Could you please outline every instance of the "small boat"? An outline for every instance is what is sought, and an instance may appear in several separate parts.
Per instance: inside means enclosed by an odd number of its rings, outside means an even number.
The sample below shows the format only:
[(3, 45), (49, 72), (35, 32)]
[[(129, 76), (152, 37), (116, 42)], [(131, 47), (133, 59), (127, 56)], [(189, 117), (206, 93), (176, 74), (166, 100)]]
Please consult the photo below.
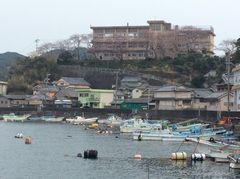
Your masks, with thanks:
[(28, 118), (29, 120), (30, 121), (35, 122), (42, 121), (42, 119), (43, 121), (42, 116), (33, 114)]
[(30, 116), (29, 114), (25, 115), (16, 115), (13, 113), (9, 113), (11, 114), (5, 114), (2, 116), (4, 121), (6, 122), (10, 122), (8, 121), (13, 122), (23, 122), (27, 120)]
[(80, 124), (89, 125), (96, 122), (98, 118), (97, 117), (87, 118), (80, 116), (76, 116), (76, 119), (72, 121), (73, 124), (78, 125)]
[(64, 118), (65, 117), (48, 116), (43, 116), (42, 115), (41, 120), (48, 122), (62, 122)]
[(199, 139), (193, 138), (187, 138), (186, 140), (194, 142), (197, 146), (196, 149), (199, 153), (203, 153), (204, 154), (208, 157), (212, 158), (217, 162), (229, 162), (229, 160), (228, 156), (232, 155), (233, 154), (237, 151), (240, 150), (240, 145), (239, 145), (232, 143), (228, 143), (221, 141), (219, 141), (215, 140), (213, 137), (208, 140)]
[(123, 121), (123, 122), (120, 126), (120, 132), (123, 133), (133, 133), (135, 131), (151, 131), (153, 129), (162, 129), (163, 127), (162, 121), (156, 121), (152, 122), (151, 120), (145, 120), (133, 118), (128, 120)]
[(98, 122), (100, 124), (105, 124), (113, 126), (120, 126), (121, 125), (123, 121), (122, 118), (116, 115), (112, 114), (113, 115), (109, 115), (106, 119), (99, 119)]
[(228, 156), (229, 162), (230, 162), (229, 167), (233, 169), (240, 169), (240, 155), (232, 155), (234, 156), (230, 155)]

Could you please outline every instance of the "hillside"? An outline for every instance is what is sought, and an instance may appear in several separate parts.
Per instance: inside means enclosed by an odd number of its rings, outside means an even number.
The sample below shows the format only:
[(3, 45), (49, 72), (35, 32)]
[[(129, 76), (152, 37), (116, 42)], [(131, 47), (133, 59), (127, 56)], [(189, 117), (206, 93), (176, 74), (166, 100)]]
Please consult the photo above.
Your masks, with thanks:
[(0, 80), (7, 80), (8, 69), (9, 69), (11, 65), (15, 63), (18, 60), (23, 59), (26, 57), (22, 55), (15, 52), (5, 52), (7, 53), (0, 54)]

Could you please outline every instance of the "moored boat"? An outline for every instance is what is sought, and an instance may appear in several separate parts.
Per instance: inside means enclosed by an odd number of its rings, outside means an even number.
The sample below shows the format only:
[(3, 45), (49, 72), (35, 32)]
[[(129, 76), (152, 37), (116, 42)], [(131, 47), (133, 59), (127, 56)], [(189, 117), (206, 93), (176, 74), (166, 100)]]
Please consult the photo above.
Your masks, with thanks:
[(65, 117), (48, 116), (43, 116), (42, 115), (41, 120), (48, 122), (62, 122), (64, 118)]
[(23, 122), (27, 120), (30, 116), (29, 114), (21, 115), (16, 115), (13, 113), (9, 113), (11, 114), (5, 114), (2, 116), (4, 121), (6, 122), (10, 122), (8, 121), (13, 122)]
[(87, 118), (80, 116), (76, 116), (76, 119), (72, 121), (73, 124), (78, 125), (80, 124), (89, 125), (96, 122), (98, 118), (97, 117)]
[[(204, 132), (188, 131), (184, 131), (180, 132), (172, 131), (168, 129), (162, 129), (158, 130), (154, 130), (141, 132), (142, 138), (142, 140), (152, 140), (169, 141), (183, 141), (188, 137), (195, 138), (199, 138), (203, 139), (207, 138), (208, 139), (211, 137), (216, 136), (216, 133), (214, 132)], [(136, 131), (134, 132), (133, 133), (133, 139), (138, 141), (139, 131)]]
[(188, 142), (189, 141), (195, 142), (197, 146), (196, 149), (199, 153), (207, 154), (206, 155), (207, 157), (211, 157), (212, 158), (217, 162), (229, 162), (228, 156), (232, 155), (233, 154), (237, 151), (240, 150), (240, 145), (228, 143), (221, 141), (217, 141), (213, 138), (211, 138), (208, 140), (199, 139), (193, 138), (187, 138)]

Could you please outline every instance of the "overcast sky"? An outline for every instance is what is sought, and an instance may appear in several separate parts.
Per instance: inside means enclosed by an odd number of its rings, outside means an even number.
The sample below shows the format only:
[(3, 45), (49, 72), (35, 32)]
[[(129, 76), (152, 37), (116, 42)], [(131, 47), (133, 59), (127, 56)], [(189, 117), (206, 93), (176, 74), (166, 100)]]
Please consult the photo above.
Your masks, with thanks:
[(70, 36), (77, 33), (82, 34), (91, 33), (90, 25), (95, 26), (122, 25), (130, 24), (128, 25), (147, 25), (147, 20), (163, 20), (171, 23), (175, 25), (191, 25), (202, 26), (209, 25), (213, 26), (216, 35), (215, 42), (216, 47), (222, 40), (240, 38), (240, 0), (0, 0), (0, 54), (8, 51), (17, 52), (26, 55), (35, 50), (35, 40), (40, 39), (39, 43), (54, 42), (58, 40), (66, 39)]

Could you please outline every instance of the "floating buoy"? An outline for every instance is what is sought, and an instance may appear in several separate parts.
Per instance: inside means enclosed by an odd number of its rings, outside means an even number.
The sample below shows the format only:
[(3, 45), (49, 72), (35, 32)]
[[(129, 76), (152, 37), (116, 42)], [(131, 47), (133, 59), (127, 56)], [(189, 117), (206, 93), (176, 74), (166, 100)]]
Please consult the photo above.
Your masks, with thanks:
[(31, 144), (32, 143), (32, 139), (29, 135), (29, 137), (26, 137), (25, 140), (25, 144)]
[(82, 157), (82, 155), (83, 154), (79, 153), (78, 152), (77, 157)]
[(84, 158), (87, 159), (87, 158), (90, 159), (97, 159), (98, 155), (98, 151), (96, 150), (85, 150), (84, 153)]
[(199, 153), (195, 153), (191, 155), (191, 160), (196, 161), (202, 161), (206, 159), (206, 155), (204, 154)]
[(17, 133), (17, 135), (15, 135), (15, 138), (23, 138), (23, 134), (21, 133)]
[(120, 138), (117, 136), (115, 136), (115, 138)]
[(141, 160), (142, 156), (139, 154), (135, 154), (134, 157), (134, 159)]
[(173, 160), (186, 160), (187, 158), (187, 153), (185, 152), (175, 152), (177, 153), (172, 153), (171, 158)]

